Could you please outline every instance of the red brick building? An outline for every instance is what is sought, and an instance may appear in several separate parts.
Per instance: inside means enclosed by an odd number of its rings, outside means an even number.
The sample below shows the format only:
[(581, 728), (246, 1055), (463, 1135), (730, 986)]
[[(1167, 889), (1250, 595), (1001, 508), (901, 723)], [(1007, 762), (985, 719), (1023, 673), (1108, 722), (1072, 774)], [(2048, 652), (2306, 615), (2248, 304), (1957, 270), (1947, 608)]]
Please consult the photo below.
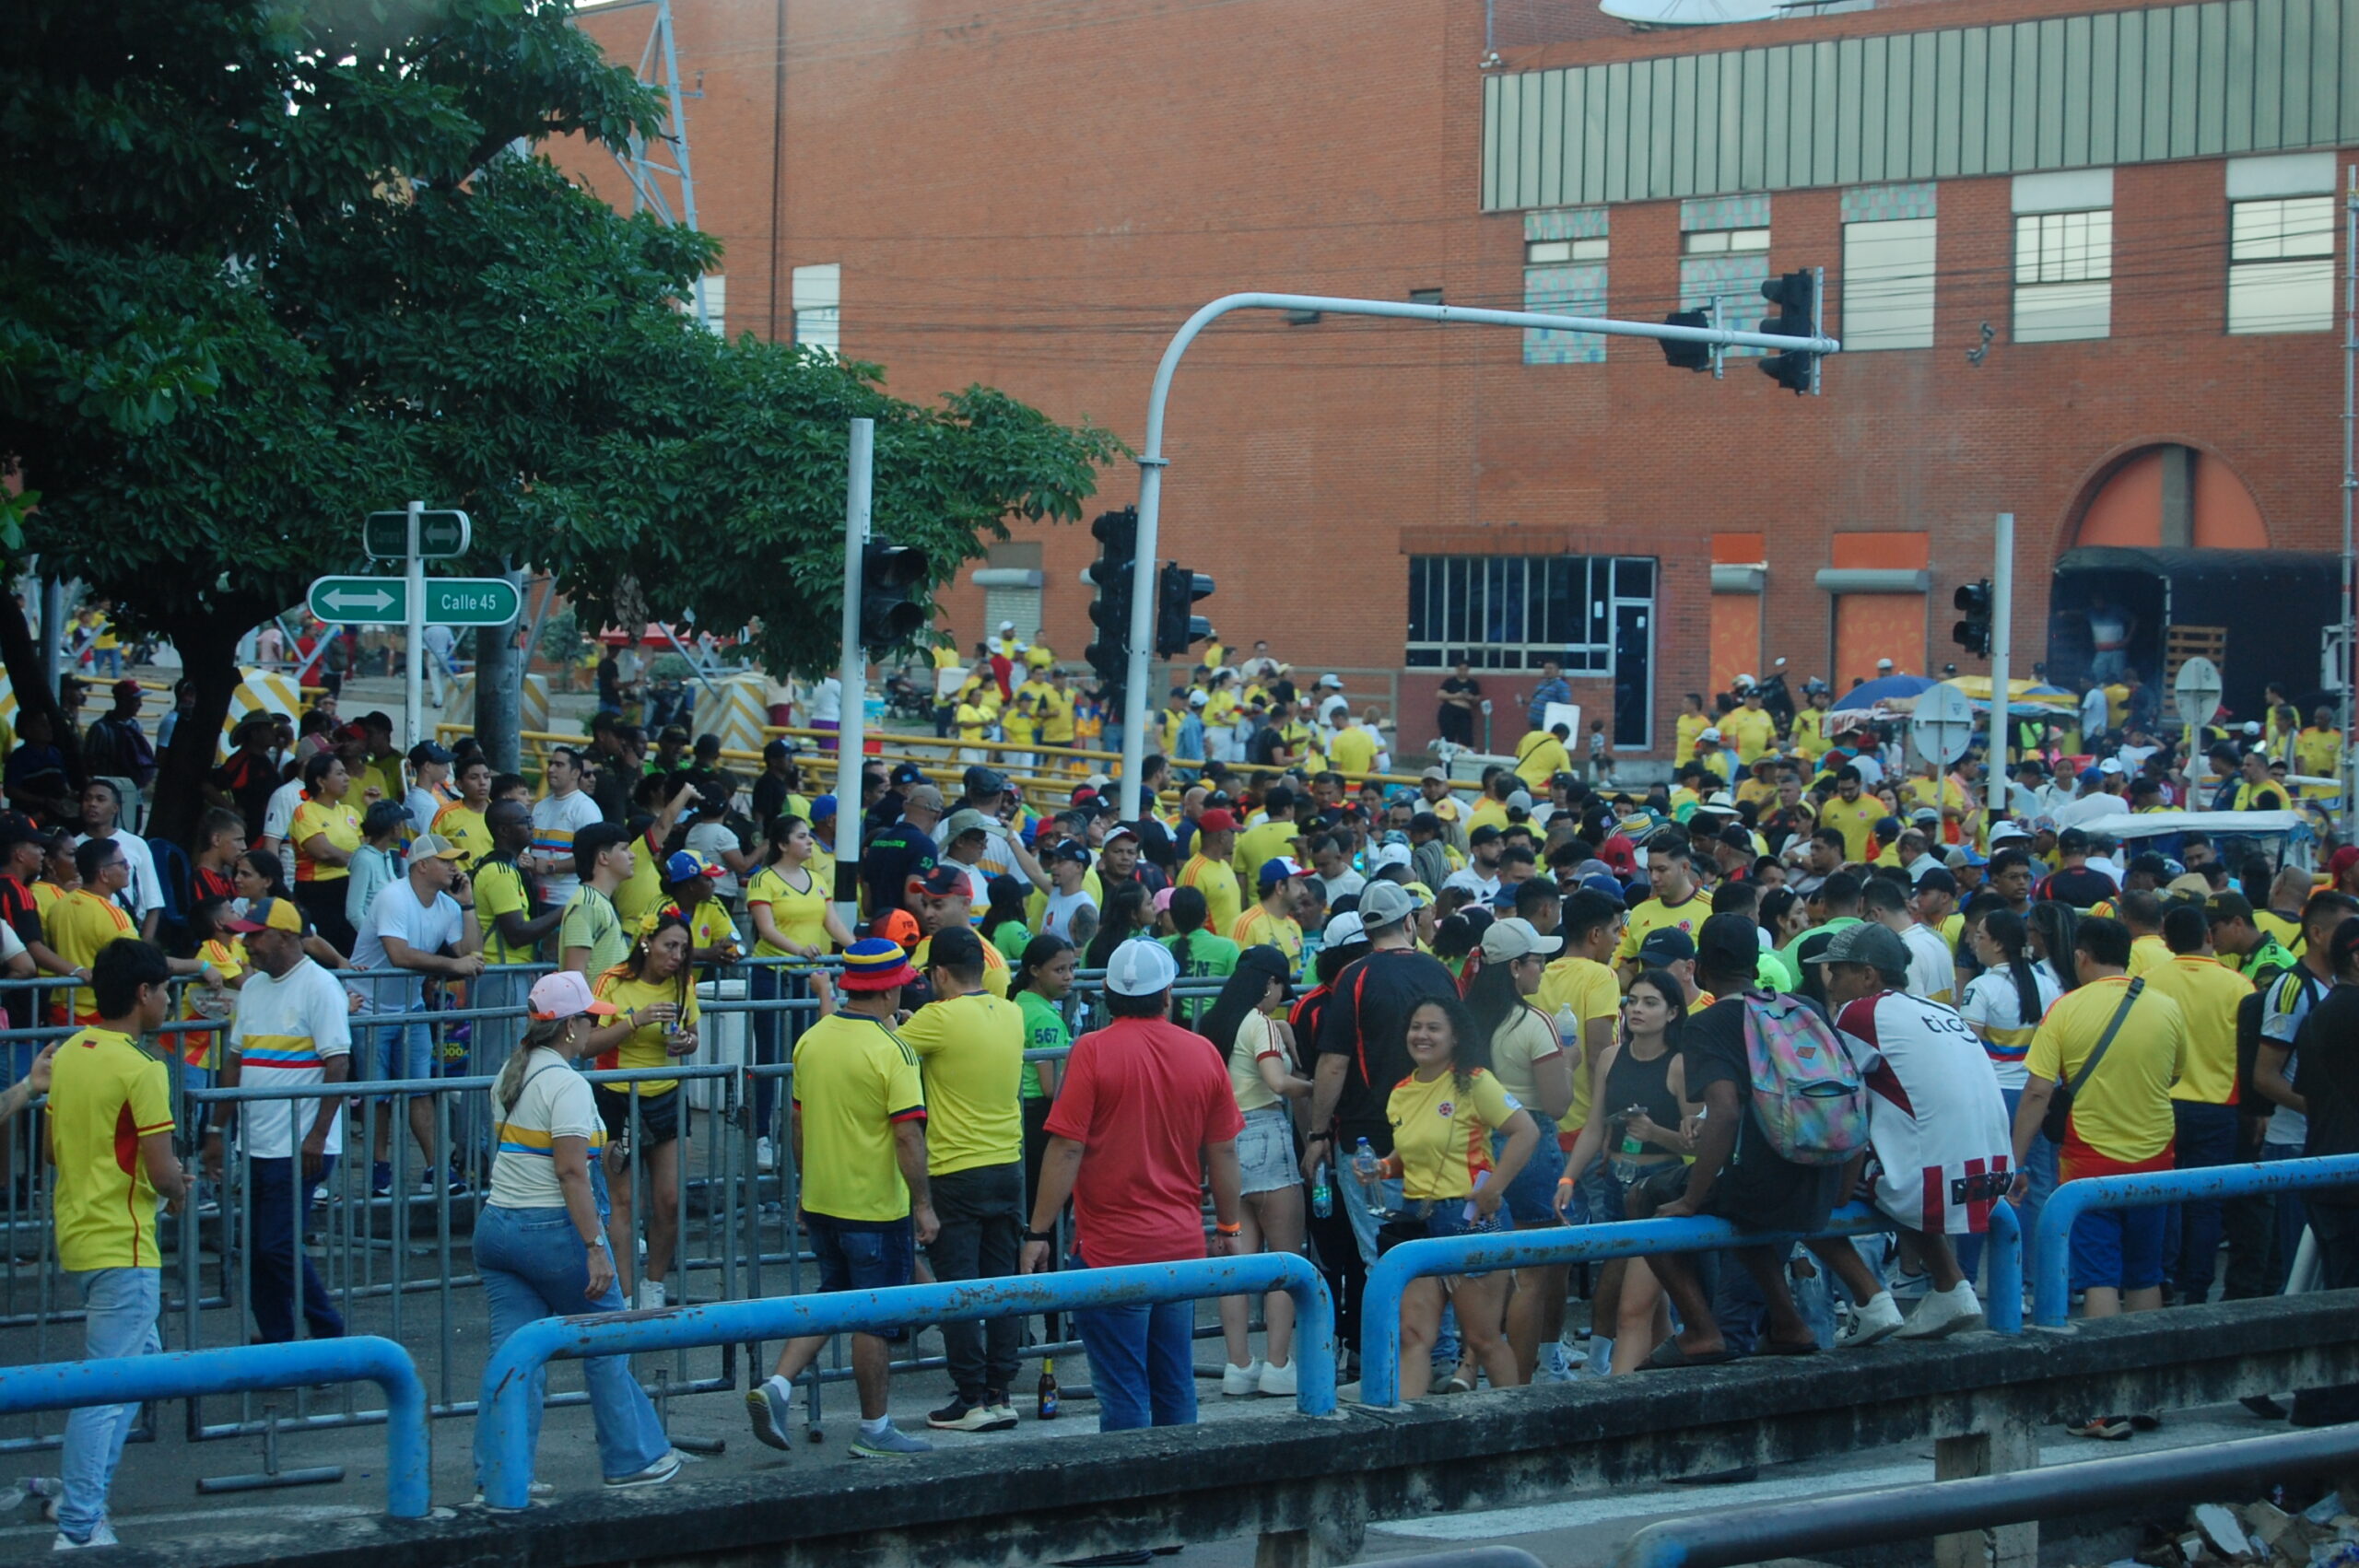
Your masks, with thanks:
[[(1949, 642), (1952, 590), (1990, 572), (1992, 514), (2018, 517), (2017, 673), (2041, 655), (2055, 561), (2090, 543), (2330, 551), (2339, 545), (2341, 164), (2332, 149), (2359, 142), (2359, 0), (2222, 0), (2172, 6), (1950, 0), (1719, 28), (1635, 30), (1576, 1), (1374, 0), (674, 0), (701, 226), (723, 239), (726, 330), (832, 341), (919, 400), (977, 380), (1140, 443), (1150, 374), (1171, 333), (1198, 304), (1245, 288), (1659, 318), (1717, 294), (1750, 326), (1763, 275), (1823, 265), (1830, 327), (1855, 349), (1825, 364), (1824, 397), (1797, 400), (1735, 358), (1723, 380), (1669, 369), (1652, 342), (1534, 339), (1500, 328), (1237, 315), (1212, 329), (1181, 367), (1170, 408), (1162, 553), (1218, 579), (1209, 613), (1228, 644), (1326, 670), (1399, 711), (1410, 748), (1428, 741), (1442, 661), (1465, 648), (1500, 704), (1499, 745), (1543, 649), (1566, 652), (1584, 710), (1613, 718), (1624, 748), (1663, 755), (1679, 696), (1786, 658), (1795, 676), (1976, 665)], [(942, 606), (962, 641), (1004, 614), (1073, 659), (1087, 639), (1086, 529), (1027, 528), (990, 563), (1043, 571), (1039, 596), (959, 585)], [(582, 18), (617, 59), (637, 61), (653, 7), (626, 3)], [(2226, 657), (2312, 681), (2318, 627)], [(581, 164), (601, 192), (628, 196), (613, 165)], [(1134, 472), (1105, 474), (1107, 505), (1135, 496)]]

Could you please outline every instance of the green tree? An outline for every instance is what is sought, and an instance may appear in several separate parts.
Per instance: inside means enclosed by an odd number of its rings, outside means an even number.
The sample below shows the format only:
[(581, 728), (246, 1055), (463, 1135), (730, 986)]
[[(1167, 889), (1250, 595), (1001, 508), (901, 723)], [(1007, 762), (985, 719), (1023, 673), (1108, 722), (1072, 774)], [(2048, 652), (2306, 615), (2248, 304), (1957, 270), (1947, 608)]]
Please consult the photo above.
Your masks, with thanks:
[[(825, 666), (839, 591), (844, 419), (878, 420), (877, 526), (926, 549), (942, 581), (1012, 514), (1073, 520), (1119, 442), (1088, 425), (1074, 430), (979, 386), (924, 409), (886, 395), (879, 370), (788, 347), (715, 339), (682, 312), (687, 288), (719, 254), (710, 237), (612, 211), (524, 148), (569, 135), (609, 146), (660, 130), (660, 100), (571, 26), (569, 0), (22, 0), (0, 35), (0, 199), (16, 229), (0, 263), (0, 454), (40, 504), (0, 512), (0, 544), (115, 597), (123, 620), (173, 640), (197, 689), (197, 710), (163, 761), (159, 831), (184, 835), (236, 676), (235, 640), (323, 572), (359, 568), (359, 516), (417, 497), (471, 512), (478, 571), (528, 561), (551, 571), (588, 617), (628, 601), (717, 627), (759, 623), (759, 656), (782, 671)], [(21, 699), (40, 706), (36, 654), (15, 607), (0, 602), (0, 644)]]

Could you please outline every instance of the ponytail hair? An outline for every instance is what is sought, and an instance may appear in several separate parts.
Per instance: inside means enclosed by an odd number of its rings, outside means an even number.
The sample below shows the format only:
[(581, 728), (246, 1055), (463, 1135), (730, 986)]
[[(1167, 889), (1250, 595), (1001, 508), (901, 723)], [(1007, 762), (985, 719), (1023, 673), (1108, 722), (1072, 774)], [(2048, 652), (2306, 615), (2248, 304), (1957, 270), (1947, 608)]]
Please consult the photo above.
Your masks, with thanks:
[(1170, 948), (1181, 977), (1189, 975), (1191, 940), (1194, 933), (1203, 928), (1209, 917), (1208, 901), (1201, 889), (1183, 885), (1173, 892), (1168, 911), (1172, 920), (1176, 934), (1171, 941)]
[(1008, 988), (1008, 1000), (1013, 1000), (1021, 993), (1031, 989), (1038, 971), (1074, 949), (1072, 943), (1062, 937), (1050, 933), (1042, 933), (1033, 937), (1024, 950), (1015, 967)]
[(534, 1020), (503, 1065), (494, 1085), (494, 1096), (502, 1117), (512, 1115), (525, 1081), (526, 1066), (532, 1051), (540, 1048), (554, 1048), (571, 1023), (570, 1019)]
[(2058, 977), (2062, 993), (2071, 993), (2081, 985), (2075, 952), (2081, 917), (2071, 907), (2051, 899), (2035, 903), (2025, 919), (2027, 930), (2047, 949), (2047, 961)]
[(1984, 935), (2003, 955), (2019, 998), (2019, 1021), (2025, 1025), (2037, 1024), (2042, 1015), (2037, 981), (2030, 954), (2029, 935), (2025, 918), (2005, 909), (1990, 913), (1983, 921)]

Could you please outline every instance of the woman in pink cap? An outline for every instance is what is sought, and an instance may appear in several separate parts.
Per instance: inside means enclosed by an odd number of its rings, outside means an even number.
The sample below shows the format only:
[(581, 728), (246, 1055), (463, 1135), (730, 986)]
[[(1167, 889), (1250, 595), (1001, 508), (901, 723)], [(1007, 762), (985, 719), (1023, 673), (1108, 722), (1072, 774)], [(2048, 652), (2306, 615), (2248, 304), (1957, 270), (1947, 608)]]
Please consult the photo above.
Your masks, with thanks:
[[(589, 1083), (575, 1065), (589, 1051), (593, 1026), (616, 1008), (594, 997), (581, 973), (545, 974), (529, 992), (530, 1026), (496, 1079), (492, 1092), (496, 1144), (488, 1198), (475, 1226), (473, 1253), (487, 1302), (489, 1352), (532, 1319), (623, 1307), (605, 1231), (606, 1190), (597, 1158), (605, 1132)], [(623, 1355), (583, 1359), (603, 1474), (612, 1489), (662, 1484), (675, 1476), (682, 1463)], [(537, 1370), (528, 1406), (533, 1439), (536, 1445), (546, 1375)], [(487, 1464), (487, 1423), (477, 1424), (477, 1485)]]

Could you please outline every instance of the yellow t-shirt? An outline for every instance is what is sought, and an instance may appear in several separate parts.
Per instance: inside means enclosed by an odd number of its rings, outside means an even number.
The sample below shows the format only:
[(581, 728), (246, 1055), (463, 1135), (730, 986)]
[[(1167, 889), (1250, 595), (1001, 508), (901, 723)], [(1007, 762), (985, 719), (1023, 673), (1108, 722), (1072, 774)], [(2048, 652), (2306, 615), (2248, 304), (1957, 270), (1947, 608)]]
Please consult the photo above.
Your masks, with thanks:
[(931, 1176), (1020, 1163), (1023, 1157), (1021, 1092), (1025, 1033), (1023, 1011), (1017, 1004), (990, 994), (969, 993), (946, 1001), (936, 1000), (918, 1009), (896, 1032), (919, 1059), (927, 1112), (928, 1170)]
[[(101, 950), (116, 941), (134, 938), (137, 933), (129, 915), (112, 901), (81, 887), (58, 895), (43, 918), (43, 935), (49, 946), (72, 967), (89, 968)], [(96, 1014), (95, 992), (87, 985), (75, 988), (70, 1000), (76, 1022), (94, 1021)]]
[(2167, 945), (2159, 935), (2141, 935), (2133, 939), (2127, 971), (2130, 977), (2139, 977), (2170, 965), (2174, 956)]
[[(2306, 728), (2297, 733), (2294, 745), (2294, 771), (2304, 776), (2330, 778), (2336, 776), (2340, 749), (2340, 737), (2335, 731)], [(2319, 793), (2330, 792), (2320, 787), (2305, 787), (2305, 794), (2316, 790)]]
[(2236, 1015), (2240, 1004), (2252, 989), (2243, 978), (2209, 956), (2175, 954), (2145, 974), (2149, 988), (2177, 1000), (2187, 1020), (2188, 1050), (2180, 1080), (2170, 1091), (2173, 1100), (2228, 1106), (2237, 1102)]
[(1825, 709), (1804, 708), (1797, 711), (1791, 729), (1791, 737), (1796, 751), (1813, 761), (1831, 748), (1823, 732)]
[[(684, 984), (685, 976), (661, 981), (632, 979), (626, 969), (616, 967), (600, 976), (593, 986), (593, 993), (625, 1013), (660, 1003), (675, 1003), (683, 1010), (677, 1028), (694, 1027), (698, 1015), (698, 1003), (693, 984)], [(651, 1022), (639, 1027), (616, 1047), (599, 1054), (595, 1063), (601, 1071), (647, 1070), (664, 1067), (677, 1061), (663, 1048), (667, 1025)], [(677, 1086), (677, 1080), (649, 1080), (628, 1084), (611, 1083), (597, 1085), (606, 1092), (628, 1091), (642, 1096), (659, 1095)]]
[(981, 743), (985, 739), (984, 731), (989, 722), (989, 716), (983, 708), (975, 703), (963, 701), (957, 706), (954, 720), (960, 739), (970, 743)]
[(1623, 939), (1616, 950), (1617, 961), (1635, 961), (1647, 936), (1659, 930), (1676, 929), (1693, 938), (1711, 911), (1711, 898), (1699, 888), (1692, 893), (1687, 900), (1675, 906), (1667, 905), (1658, 898), (1649, 898), (1638, 905), (1628, 916)]
[(1226, 934), (1241, 948), (1262, 944), (1276, 945), (1285, 954), (1290, 970), (1299, 966), (1303, 945), (1303, 934), (1299, 923), (1291, 918), (1273, 915), (1258, 901), (1239, 916)]
[(1856, 801), (1847, 802), (1838, 794), (1828, 799), (1818, 815), (1821, 828), (1832, 827), (1841, 832), (1845, 842), (1845, 860), (1849, 862), (1866, 862), (1871, 857), (1874, 824), (1885, 814), (1882, 803), (1863, 791)]
[(472, 877), (480, 924), (485, 962), (493, 965), (525, 964), (536, 960), (535, 944), (511, 946), (499, 934), (498, 921), (499, 915), (511, 912), (529, 920), (532, 914), (524, 876), (511, 860), (495, 859), (476, 862)]
[(1518, 742), (1515, 774), (1535, 796), (1545, 793), (1555, 774), (1570, 770), (1570, 758), (1564, 746), (1552, 731), (1531, 731)]
[(2299, 919), (2283, 917), (2271, 910), (2262, 909), (2254, 911), (2253, 923), (2266, 937), (2272, 937), (2290, 954), (2299, 957), (2304, 944), (2304, 935)]
[(1521, 1106), (1490, 1072), (1476, 1069), (1461, 1090), (1455, 1073), (1446, 1071), (1428, 1082), (1411, 1075), (1395, 1085), (1388, 1098), (1387, 1116), (1393, 1129), (1394, 1153), (1401, 1164), (1404, 1197), (1411, 1199), (1450, 1199), (1470, 1197), (1479, 1174), (1492, 1170), (1491, 1136)]
[(718, 897), (706, 897), (687, 914), (693, 950), (708, 950), (739, 942), (739, 934), (728, 908)]
[(1298, 830), (1291, 816), (1267, 820), (1246, 828), (1238, 835), (1230, 862), (1243, 885), (1257, 885), (1260, 868), (1269, 860), (1291, 856)]
[(1506, 803), (1493, 796), (1486, 794), (1473, 806), (1467, 816), (1467, 831), (1469, 835), (1486, 825), (1503, 829), (1510, 823)]
[(1234, 926), (1243, 908), (1240, 883), (1230, 864), (1213, 860), (1199, 853), (1191, 857), (1180, 872), (1179, 886), (1198, 888), (1204, 895), (1208, 908), (1207, 926), (1216, 933), (1226, 931)]
[[(992, 942), (984, 938), (981, 942), (984, 963), (983, 984), (985, 990), (993, 997), (1003, 1000), (1007, 998), (1010, 982), (1010, 972), (1005, 957)], [(928, 966), (932, 939), (930, 935), (921, 940), (910, 960), (921, 975)]]
[[(756, 906), (768, 905), (773, 924), (784, 939), (827, 950), (831, 944), (824, 920), (829, 903), (827, 888), (807, 861), (804, 869), (808, 887), (798, 893), (778, 868), (767, 866), (757, 872), (747, 886), (745, 900), (749, 911)], [(763, 940), (757, 940), (755, 954), (772, 957), (788, 956), (787, 951)]]
[(1002, 720), (1003, 739), (1012, 746), (1029, 747), (1038, 741), (1040, 726), (1037, 717), (1024, 710), (1020, 703), (1016, 708), (1004, 711)]
[(1038, 707), (1040, 720), (1039, 736), (1043, 744), (1071, 746), (1075, 739), (1074, 698), (1072, 693), (1048, 686)]
[(304, 848), (314, 837), (324, 836), (330, 845), (349, 853), (358, 849), (362, 842), (360, 815), (345, 802), (331, 803), (306, 798), (297, 809), (288, 835), (296, 848), (296, 875), (298, 883), (335, 881), (347, 878), (350, 873), (346, 865), (331, 865), (312, 860)]
[(1337, 732), (1329, 749), (1331, 765), (1336, 771), (1350, 775), (1373, 773), (1379, 747), (1377, 734), (1365, 726), (1356, 723)]
[(624, 926), (634, 929), (646, 914), (664, 900), (660, 873), (660, 863), (666, 858), (659, 846), (651, 841), (651, 831), (632, 846), (632, 871), (613, 895), (613, 904)]
[(1740, 804), (1753, 803), (1763, 813), (1770, 811), (1777, 797), (1777, 788), (1774, 782), (1749, 776), (1738, 783), (1734, 797)]
[(1698, 713), (1683, 713), (1677, 717), (1675, 727), (1676, 745), (1674, 763), (1683, 763), (1695, 757), (1696, 743), (1705, 729), (1712, 727), (1713, 722), (1709, 715)]
[(802, 1202), (805, 1211), (847, 1221), (888, 1222), (910, 1214), (910, 1197), (895, 1154), (895, 1125), (927, 1117), (918, 1057), (889, 1025), (863, 1014), (839, 1012), (815, 1021), (798, 1038), (792, 1051), (792, 1095), (802, 1125), (803, 1160)]
[(2259, 784), (2240, 783), (2236, 791), (2232, 809), (2238, 811), (2279, 811), (2291, 809), (2292, 803), (2288, 788), (2271, 779), (2265, 779)]
[[(2150, 984), (2133, 1005), (2106, 1055), (2075, 1099), (2064, 1150), (2065, 1179), (2154, 1160), (2169, 1148), (2176, 1132), (2169, 1089), (2182, 1072), (2188, 1050), (2187, 1016), (2174, 999)], [(2130, 979), (2125, 976), (2096, 979), (2061, 997), (2048, 1011), (2035, 1035), (2025, 1061), (2029, 1075), (2066, 1084), (2078, 1072), (2119, 1007)]]
[[(249, 966), (241, 937), (231, 936), (226, 942), (218, 938), (208, 939), (200, 946), (199, 961), (212, 965), (220, 977), (225, 988)], [(209, 1071), (218, 1068), (223, 1031), (210, 1030), (202, 1033), (191, 1032), (166, 1035), (166, 1040), (177, 1039), (183, 1060), (189, 1065)], [(210, 992), (194, 981), (182, 991), (180, 1016), (188, 1019), (199, 1018), (198, 998)], [(234, 1007), (234, 993), (229, 993)]]
[[(1600, 1017), (1619, 1021), (1622, 990), (1612, 968), (1584, 957), (1567, 956), (1552, 960), (1545, 967), (1540, 987), (1532, 1000), (1555, 1024), (1561, 1010), (1569, 1007), (1579, 1023), (1566, 1049), (1575, 1052), (1573, 1102), (1563, 1125), (1567, 1130), (1575, 1130), (1587, 1124), (1592, 1101), (1594, 1062), (1589, 1059), (1586, 1046), (1589, 1025)], [(1560, 1040), (1564, 1036), (1563, 1026), (1557, 1025)]]
[(436, 814), (430, 826), (433, 833), (449, 840), (466, 852), (462, 864), (470, 867), (481, 864), (494, 852), (494, 842), (486, 822), (485, 813), (475, 811), (462, 801), (446, 804)]
[(167, 1070), (130, 1036), (90, 1026), (65, 1042), (53, 1060), (48, 1112), (55, 1158), (53, 1227), (60, 1266), (72, 1273), (111, 1268), (160, 1268), (157, 1220), (158, 1197), (137, 1147), (137, 1139), (174, 1129)]
[(1724, 739), (1733, 746), (1739, 764), (1747, 767), (1757, 758), (1772, 750), (1776, 728), (1774, 717), (1766, 710), (1753, 710), (1741, 708), (1728, 714), (1720, 725)]

